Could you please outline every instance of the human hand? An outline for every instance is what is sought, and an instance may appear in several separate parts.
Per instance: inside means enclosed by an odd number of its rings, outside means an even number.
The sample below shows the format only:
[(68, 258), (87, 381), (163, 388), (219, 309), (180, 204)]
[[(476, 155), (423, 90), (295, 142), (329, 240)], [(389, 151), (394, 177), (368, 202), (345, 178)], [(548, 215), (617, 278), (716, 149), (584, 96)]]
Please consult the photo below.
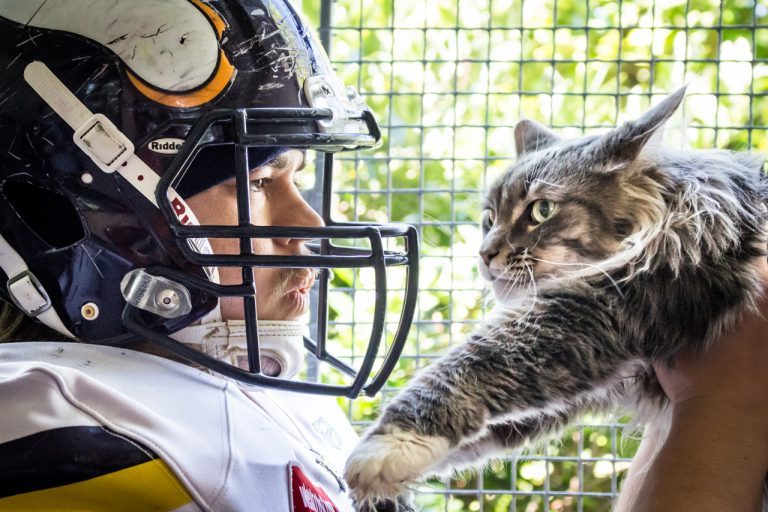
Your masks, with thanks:
[[(674, 406), (682, 403), (699, 402), (721, 409), (747, 412), (753, 421), (763, 423), (768, 434), (768, 414), (763, 414), (768, 398), (768, 292), (758, 302), (759, 311), (745, 313), (736, 328), (719, 339), (703, 354), (696, 356), (690, 350), (677, 354), (671, 366), (664, 362), (657, 362), (654, 367), (662, 387)], [(760, 261), (760, 271), (764, 282), (768, 285), (768, 262)]]
[[(725, 512), (762, 511), (763, 492), (768, 464), (768, 414), (764, 413), (768, 396), (768, 296), (758, 300), (758, 312), (745, 313), (734, 330), (722, 336), (703, 354), (696, 356), (690, 351), (678, 354), (671, 365), (658, 361), (654, 366), (660, 383), (671, 402), (671, 421), (667, 435), (652, 429), (641, 445), (643, 468), (630, 475), (619, 508), (636, 512), (657, 512), (661, 510), (688, 510)], [(762, 280), (768, 286), (768, 262), (762, 260), (759, 264)]]

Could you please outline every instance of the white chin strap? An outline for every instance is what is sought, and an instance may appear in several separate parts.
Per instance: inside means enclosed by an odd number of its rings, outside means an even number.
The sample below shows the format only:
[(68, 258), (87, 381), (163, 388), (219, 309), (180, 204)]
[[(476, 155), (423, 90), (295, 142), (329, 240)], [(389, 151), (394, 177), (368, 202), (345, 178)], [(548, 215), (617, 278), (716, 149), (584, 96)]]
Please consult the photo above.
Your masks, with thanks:
[[(258, 334), (260, 358), (263, 373), (272, 377), (291, 378), (299, 371), (303, 360), (304, 350), (303, 338), (305, 323), (296, 321), (278, 321), (258, 320)], [(248, 369), (248, 364), (245, 321), (240, 320), (229, 320), (206, 323), (187, 327), (175, 333), (171, 337), (217, 359), (244, 369)]]

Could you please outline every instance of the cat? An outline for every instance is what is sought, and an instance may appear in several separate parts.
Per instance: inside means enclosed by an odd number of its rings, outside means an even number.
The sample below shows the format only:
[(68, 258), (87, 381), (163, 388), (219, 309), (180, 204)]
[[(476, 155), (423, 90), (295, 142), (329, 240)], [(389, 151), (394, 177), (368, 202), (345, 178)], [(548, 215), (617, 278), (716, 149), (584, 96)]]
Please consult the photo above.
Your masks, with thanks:
[(651, 363), (668, 362), (684, 347), (700, 354), (744, 312), (753, 309), (762, 290), (756, 263), (765, 256), (768, 184), (762, 170), (764, 161), (755, 155), (718, 150), (673, 150), (658, 144), (659, 133), (685, 97), (685, 87), (672, 94), (637, 119), (606, 133), (567, 141), (534, 121), (522, 120), (513, 128), (518, 159), (487, 191), (482, 224), (484, 238), (479, 251), (479, 270), (491, 287), (498, 303), (483, 325), (464, 342), (420, 372), (385, 409), (348, 459), (344, 475), (358, 504), (405, 494), (409, 484), (428, 474), (445, 474), (456, 468), (479, 464), (507, 449), (552, 435), (586, 412), (610, 412), (618, 403), (634, 411), (639, 422), (660, 421), (668, 407)]

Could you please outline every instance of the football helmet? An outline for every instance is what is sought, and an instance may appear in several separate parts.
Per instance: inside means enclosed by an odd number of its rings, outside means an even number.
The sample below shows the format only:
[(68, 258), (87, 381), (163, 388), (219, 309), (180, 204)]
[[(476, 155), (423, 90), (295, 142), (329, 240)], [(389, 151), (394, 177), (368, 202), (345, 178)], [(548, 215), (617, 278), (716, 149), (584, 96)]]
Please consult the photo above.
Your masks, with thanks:
[[(244, 383), (305, 392), (355, 397), (362, 393), (373, 395), (383, 386), (403, 348), (416, 304), (418, 244), (416, 229), (410, 225), (337, 222), (331, 216), (333, 153), (374, 147), (380, 143), (380, 131), (374, 116), (354, 88), (345, 88), (333, 72), (325, 52), (292, 6), (282, 0), (143, 0), (105, 3), (82, 0), (0, 0), (0, 191), (0, 261), (3, 299), (55, 330), (81, 342), (119, 346), (141, 339), (159, 345), (187, 360)], [(255, 290), (252, 269), (258, 267), (317, 268), (316, 329), (302, 340), (305, 349), (350, 377), (341, 385), (272, 377), (262, 372), (255, 295), (270, 290)], [(287, 148), (318, 151), (322, 156), (318, 184), (325, 227), (261, 226), (250, 223), (248, 172)], [(355, 366), (344, 362), (327, 349), (329, 281), (335, 268), (358, 269), (370, 266), (375, 276), (375, 313), (366, 351)], [(248, 369), (221, 361), (174, 339), (171, 335), (200, 321), (215, 309), (221, 297), (242, 297)], [(240, 224), (229, 226), (200, 225), (185, 200), (189, 195), (235, 176)], [(394, 266), (407, 269), (400, 320), (389, 343), (383, 343), (388, 273)], [(291, 256), (253, 254), (251, 239), (281, 237), (312, 240), (310, 254)], [(240, 254), (212, 254), (210, 238), (239, 240)], [(242, 283), (221, 285), (216, 277), (218, 267), (242, 267)], [(214, 169), (204, 163), (212, 154), (217, 163)]]

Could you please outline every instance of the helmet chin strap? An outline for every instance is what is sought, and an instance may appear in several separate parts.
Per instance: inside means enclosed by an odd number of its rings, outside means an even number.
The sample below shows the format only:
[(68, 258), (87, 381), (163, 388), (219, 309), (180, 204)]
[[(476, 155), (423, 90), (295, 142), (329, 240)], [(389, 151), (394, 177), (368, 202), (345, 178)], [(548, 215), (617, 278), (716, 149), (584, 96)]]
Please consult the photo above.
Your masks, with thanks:
[[(261, 366), (264, 374), (271, 377), (292, 378), (300, 369), (304, 352), (303, 334), (306, 326), (304, 322), (283, 320), (279, 321), (258, 320), (258, 334)], [(171, 337), (217, 359), (248, 370), (248, 364), (245, 321), (241, 320), (219, 320), (186, 327), (171, 335)]]
[[(241, 320), (222, 320), (220, 300), (216, 306), (195, 325), (188, 326), (171, 335), (172, 338), (214, 358), (244, 369), (248, 369), (248, 360), (245, 322)], [(290, 378), (294, 377), (301, 367), (305, 351), (304, 342), (305, 322), (284, 320), (258, 320), (258, 335), (261, 369), (264, 374), (271, 377)], [(212, 280), (219, 284), (218, 272)]]

